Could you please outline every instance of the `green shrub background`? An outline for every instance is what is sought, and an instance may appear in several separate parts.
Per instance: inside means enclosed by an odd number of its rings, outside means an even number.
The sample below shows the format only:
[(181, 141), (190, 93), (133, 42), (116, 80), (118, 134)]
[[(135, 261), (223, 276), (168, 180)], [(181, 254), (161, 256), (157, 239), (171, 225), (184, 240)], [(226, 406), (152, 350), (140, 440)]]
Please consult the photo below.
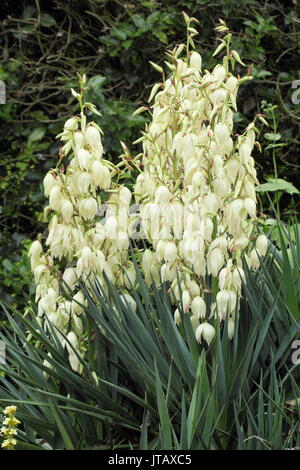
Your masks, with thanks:
[[(275, 105), (275, 124), (269, 118), (270, 127), (262, 129), (260, 139), (264, 151), (255, 155), (260, 182), (264, 182), (268, 176), (274, 176), (273, 157), (274, 152), (280, 177), (299, 187), (299, 139), (300, 105), (292, 104), (291, 97), (296, 90), (292, 88), (292, 82), (300, 78), (299, 62), (300, 24), (295, 1), (263, 2), (251, 0), (194, 1), (129, 1), (82, 0), (24, 1), (5, 1), (1, 2), (0, 47), (0, 79), (5, 82), (7, 91), (6, 104), (0, 104), (1, 148), (0, 208), (0, 296), (8, 302), (24, 306), (24, 292), (29, 294), (31, 281), (26, 254), (29, 242), (39, 232), (45, 230), (41, 214), (45, 202), (42, 190), (42, 179), (47, 170), (55, 164), (59, 149), (55, 136), (61, 130), (64, 120), (75, 112), (76, 103), (69, 90), (77, 85), (76, 73), (87, 73), (90, 99), (100, 110), (103, 116), (97, 120), (104, 131), (104, 148), (109, 159), (116, 161), (121, 150), (120, 139), (136, 151), (131, 145), (145, 124), (145, 118), (140, 115), (132, 117), (132, 111), (146, 102), (152, 85), (160, 76), (149, 64), (149, 59), (163, 65), (165, 49), (185, 40), (185, 30), (181, 10), (199, 19), (197, 49), (202, 54), (205, 67), (213, 67), (209, 53), (217, 46), (214, 29), (219, 17), (224, 19), (234, 34), (233, 45), (248, 66), (253, 65), (254, 79), (241, 87), (236, 118), (237, 129), (243, 128), (256, 113), (263, 112), (262, 100)], [(284, 194), (280, 201), (282, 217), (300, 214), (299, 196)], [(272, 133), (276, 132), (276, 149), (267, 149)], [(264, 211), (268, 211), (268, 199), (264, 196)]]

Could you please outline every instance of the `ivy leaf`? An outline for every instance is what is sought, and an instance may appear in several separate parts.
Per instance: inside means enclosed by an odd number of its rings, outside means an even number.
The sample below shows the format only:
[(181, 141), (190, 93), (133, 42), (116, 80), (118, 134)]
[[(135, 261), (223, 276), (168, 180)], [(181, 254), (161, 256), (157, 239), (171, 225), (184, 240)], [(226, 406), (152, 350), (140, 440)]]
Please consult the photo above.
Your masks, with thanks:
[(126, 40), (127, 36), (125, 31), (118, 29), (114, 29), (110, 31), (111, 36), (112, 36), (122, 41)]
[(141, 28), (141, 29), (145, 27), (145, 22), (144, 18), (140, 15), (138, 14), (134, 14), (132, 17), (132, 19), (134, 23), (137, 28)]
[(94, 89), (94, 90), (102, 87), (102, 86), (106, 80), (106, 77), (102, 75), (99, 74), (92, 77), (88, 80), (88, 87)]
[(30, 144), (34, 142), (39, 141), (44, 137), (45, 133), (45, 129), (41, 127), (37, 127), (39, 128), (34, 129), (31, 133), (28, 138), (28, 143)]

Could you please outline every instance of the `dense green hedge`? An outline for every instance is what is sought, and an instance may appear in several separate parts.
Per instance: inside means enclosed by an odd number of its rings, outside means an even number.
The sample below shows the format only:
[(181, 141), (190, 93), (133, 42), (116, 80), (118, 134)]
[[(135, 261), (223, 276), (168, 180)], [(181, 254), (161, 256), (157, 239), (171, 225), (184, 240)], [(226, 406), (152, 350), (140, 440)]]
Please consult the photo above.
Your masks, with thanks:
[[(300, 78), (298, 63), (300, 39), (299, 22), (294, 1), (261, 2), (252, 0), (192, 1), (167, 0), (161, 1), (52, 0), (3, 1), (1, 5), (0, 48), (0, 79), (7, 84), (7, 103), (0, 105), (2, 143), (1, 147), (0, 214), (0, 274), (3, 278), (2, 291), (8, 301), (13, 297), (22, 297), (21, 290), (27, 283), (25, 256), (21, 254), (29, 239), (44, 228), (40, 215), (44, 202), (41, 187), (42, 176), (55, 162), (58, 152), (58, 143), (55, 139), (65, 119), (75, 110), (75, 101), (69, 90), (77, 84), (76, 72), (86, 72), (89, 80), (91, 99), (102, 112), (99, 122), (105, 133), (104, 142), (106, 154), (114, 161), (121, 150), (119, 140), (125, 141), (129, 145), (135, 140), (144, 124), (145, 117), (132, 117), (133, 110), (145, 102), (151, 86), (158, 78), (158, 74), (150, 67), (149, 60), (163, 63), (166, 47), (185, 40), (185, 29), (181, 13), (182, 9), (200, 20), (197, 48), (203, 56), (205, 66), (212, 67), (208, 53), (217, 45), (214, 28), (218, 18), (224, 19), (234, 34), (233, 46), (249, 66), (253, 63), (254, 80), (243, 86), (240, 95), (240, 112), (236, 116), (237, 125), (243, 128), (256, 112), (263, 112), (262, 100), (277, 105), (274, 122), (269, 112), (270, 129), (262, 129), (261, 144), (277, 143), (275, 149), (266, 149), (256, 155), (260, 181), (273, 174), (273, 156), (276, 160), (280, 176), (298, 186), (299, 166), (298, 156), (300, 107), (291, 102), (293, 81)], [(282, 211), (287, 215), (299, 212), (299, 197), (287, 195), (282, 198)]]

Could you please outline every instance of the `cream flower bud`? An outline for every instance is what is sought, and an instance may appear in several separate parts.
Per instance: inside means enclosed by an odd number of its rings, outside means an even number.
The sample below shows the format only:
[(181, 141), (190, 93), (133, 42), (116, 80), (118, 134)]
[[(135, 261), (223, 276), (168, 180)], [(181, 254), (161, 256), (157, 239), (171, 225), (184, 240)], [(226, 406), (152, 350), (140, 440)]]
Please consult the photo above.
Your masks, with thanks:
[(78, 126), (78, 122), (77, 119), (73, 118), (69, 118), (65, 123), (64, 126), (64, 130), (71, 131), (77, 130)]
[(179, 77), (184, 71), (186, 67), (186, 66), (185, 62), (181, 59), (177, 59), (177, 73)]
[(262, 234), (258, 236), (258, 237), (255, 244), (258, 254), (263, 257), (266, 254), (268, 245), (268, 240), (266, 236)]
[(54, 176), (54, 175), (50, 170), (43, 179), (44, 191), (45, 196), (49, 196), (51, 190), (54, 186), (59, 185), (58, 181)]
[(217, 65), (214, 70), (212, 74), (212, 78), (218, 82), (219, 85), (224, 79), (226, 75), (226, 71), (224, 67), (221, 65)]
[(96, 214), (98, 209), (98, 205), (96, 199), (95, 199), (91, 197), (89, 198), (83, 199), (79, 204), (79, 212), (80, 214), (84, 220), (90, 220), (94, 218)]
[(57, 290), (52, 287), (49, 287), (47, 291), (47, 296), (46, 294), (47, 300), (51, 305), (55, 305), (57, 300), (58, 294)]
[(255, 133), (256, 132), (252, 129), (249, 129), (246, 135), (246, 142), (249, 146), (252, 149), (254, 145), (256, 136)]
[(166, 262), (170, 262), (171, 263), (175, 261), (177, 257), (177, 249), (175, 243), (171, 242), (168, 242), (165, 248), (164, 254), (164, 258)]
[(93, 254), (91, 248), (87, 246), (85, 246), (82, 250), (81, 257), (83, 264), (83, 268), (87, 270), (88, 270), (91, 268), (93, 259)]
[(164, 257), (164, 253), (167, 242), (164, 240), (159, 240), (156, 245), (156, 256), (158, 260), (158, 261), (162, 261)]
[(130, 190), (126, 187), (122, 187), (119, 192), (119, 199), (120, 203), (125, 205), (128, 206), (129, 206), (131, 198), (131, 194)]
[(103, 270), (105, 265), (105, 257), (104, 253), (100, 250), (99, 249), (96, 253), (96, 258), (95, 262), (97, 271), (98, 273), (102, 273)]
[(191, 302), (191, 298), (189, 292), (186, 290), (185, 289), (182, 293), (182, 304), (184, 312), (187, 312), (189, 310)]
[(200, 288), (198, 284), (194, 281), (188, 281), (187, 284), (187, 286), (192, 297), (200, 296)]
[(105, 224), (105, 234), (108, 239), (114, 240), (117, 238), (118, 224), (117, 220), (115, 217), (111, 216), (107, 218)]
[(223, 172), (224, 162), (221, 156), (219, 155), (215, 155), (212, 160), (213, 167), (212, 167), (214, 174), (218, 177), (223, 177)]
[(160, 271), (161, 275), (161, 279), (163, 283), (164, 282), (171, 280), (170, 277), (170, 270), (169, 265), (165, 264), (163, 264)]
[(101, 182), (104, 167), (105, 167), (101, 161), (100, 160), (96, 160), (92, 163), (91, 167), (91, 171), (94, 183), (95, 183), (97, 186), (100, 180)]
[(84, 135), (84, 142), (96, 153), (98, 157), (102, 157), (103, 151), (103, 147), (101, 141), (100, 133), (99, 132), (94, 126), (90, 125), (91, 126), (88, 126)]
[(88, 172), (83, 172), (79, 175), (78, 180), (78, 188), (80, 193), (87, 193), (91, 184), (92, 180), (91, 174)]
[(156, 189), (156, 185), (154, 181), (149, 177), (146, 177), (144, 187), (145, 185), (145, 192), (148, 193), (151, 198), (154, 197)]
[(248, 176), (246, 176), (243, 183), (243, 190), (245, 195), (254, 201), (256, 201), (256, 194), (255, 187), (252, 181), (249, 180)]
[(225, 290), (218, 292), (216, 299), (217, 308), (220, 319), (223, 320), (227, 314), (229, 308), (230, 296), (229, 292)]
[(228, 224), (229, 230), (232, 234), (236, 234), (240, 229), (241, 224), (247, 214), (244, 208), (243, 200), (239, 199), (235, 199), (229, 206), (227, 206), (229, 209), (228, 220)]
[(176, 325), (179, 325), (181, 322), (181, 317), (179, 309), (176, 309), (174, 313), (174, 320)]
[(228, 266), (224, 268), (219, 272), (219, 282), (218, 284), (220, 289), (222, 290), (225, 288), (229, 288), (231, 284), (232, 280), (232, 274), (230, 268), (229, 269)]
[(83, 134), (80, 132), (75, 132), (73, 136), (73, 137), (75, 152), (78, 152), (81, 147), (83, 143)]
[(68, 344), (66, 343), (67, 348), (69, 351), (69, 353), (72, 349), (72, 347), (76, 349), (78, 345), (78, 340), (74, 332), (73, 333), (72, 331), (68, 333), (67, 336), (68, 341), (71, 343), (71, 346)]
[(235, 240), (234, 238), (232, 241), (232, 249), (234, 250), (239, 249), (243, 250), (247, 247), (249, 243), (249, 239), (246, 237), (243, 236)]
[(251, 155), (251, 148), (246, 143), (242, 143), (240, 146), (239, 150), (239, 154), (241, 161), (245, 164), (247, 164)]
[(245, 275), (244, 270), (240, 267), (238, 267), (233, 271), (232, 276), (232, 285), (236, 290), (240, 290), (242, 282), (245, 282)]
[(227, 156), (230, 154), (233, 148), (233, 141), (231, 137), (229, 137), (226, 142), (222, 148), (223, 150), (223, 154)]
[(79, 291), (73, 296), (72, 303), (72, 315), (79, 314), (83, 311), (83, 307), (81, 307), (87, 303), (82, 292), (80, 291)]
[(153, 262), (154, 255), (152, 251), (150, 249), (146, 249), (143, 254), (142, 259), (141, 265), (144, 272), (147, 272), (150, 268), (150, 267)]
[(191, 309), (194, 316), (201, 319), (204, 319), (206, 315), (206, 306), (205, 302), (203, 298), (199, 296), (196, 296), (192, 301), (191, 305)]
[(256, 204), (252, 199), (248, 198), (247, 197), (244, 201), (244, 207), (251, 218), (256, 218)]
[(40, 299), (38, 303), (38, 316), (41, 317), (45, 314), (47, 314), (48, 306), (47, 301), (48, 300), (44, 297)]
[(227, 179), (216, 178), (213, 183), (213, 185), (214, 191), (216, 195), (222, 198), (224, 197), (229, 193), (230, 189), (230, 188), (226, 180)]
[(228, 127), (224, 124), (223, 123), (219, 123), (215, 126), (214, 130), (214, 134), (216, 141), (220, 144), (224, 144), (229, 137), (229, 131)]
[(56, 185), (51, 189), (49, 197), (49, 203), (50, 207), (54, 210), (58, 210), (60, 206), (61, 200), (61, 190), (60, 186)]
[(250, 255), (248, 263), (249, 268), (258, 269), (260, 265), (259, 256), (258, 258), (257, 252), (254, 248), (250, 253)]
[(118, 234), (117, 239), (117, 246), (120, 251), (127, 250), (129, 246), (129, 238), (127, 233), (122, 231), (121, 230)]
[(231, 215), (234, 216), (239, 217), (240, 213), (242, 210), (244, 206), (243, 201), (240, 199), (235, 199), (230, 205)]
[(165, 204), (169, 203), (172, 196), (171, 192), (169, 190), (166, 186), (161, 186), (159, 187), (158, 187), (155, 193), (155, 203), (158, 204)]
[[(35, 266), (34, 267), (35, 263), (32, 263), (32, 266), (31, 266), (34, 271), (34, 277), (36, 284), (40, 283), (42, 279), (43, 278), (46, 271), (46, 266), (43, 264), (39, 264)], [(33, 259), (32, 257), (31, 262)]]
[(226, 252), (228, 244), (227, 241), (226, 236), (223, 235), (223, 236), (218, 237), (212, 242), (210, 246), (210, 250), (213, 250), (214, 248), (218, 248), (224, 253)]
[(89, 152), (83, 148), (82, 149), (81, 147), (77, 153), (78, 162), (81, 169), (83, 170), (87, 170), (91, 160), (91, 156), (90, 152)]
[(181, 131), (174, 136), (172, 146), (172, 152), (175, 152), (175, 150), (177, 154), (182, 154), (184, 147), (184, 140)]
[(199, 188), (205, 184), (206, 182), (205, 178), (202, 173), (198, 172), (195, 172), (192, 178), (192, 185), (198, 188)]
[(73, 206), (70, 200), (66, 199), (64, 199), (61, 204), (60, 209), (61, 213), (63, 218), (66, 223), (70, 222), (71, 219), (73, 214)]
[(204, 206), (207, 212), (215, 214), (218, 211), (219, 207), (219, 200), (217, 196), (213, 193), (209, 193), (209, 194), (205, 196), (204, 202)]
[(74, 372), (79, 372), (80, 368), (80, 363), (78, 358), (73, 351), (70, 353), (69, 354), (69, 360), (71, 367)]
[(195, 51), (193, 51), (190, 56), (190, 62), (189, 60), (190, 67), (195, 68), (193, 69), (200, 70), (201, 72), (202, 63), (202, 59), (200, 54)]
[(209, 95), (211, 101), (213, 105), (214, 106), (218, 105), (221, 103), (223, 103), (226, 98), (227, 94), (226, 90), (225, 90), (221, 88), (216, 90)]
[(232, 76), (228, 78), (226, 82), (226, 86), (232, 91), (235, 91), (237, 87), (238, 81), (236, 78), (237, 77)]
[(77, 278), (76, 271), (73, 269), (75, 268), (67, 268), (64, 272), (64, 273), (62, 278), (63, 280), (71, 290), (74, 290), (75, 286), (77, 282)]
[(109, 170), (101, 161), (97, 160), (92, 163), (91, 167), (91, 171), (93, 179), (94, 184), (100, 188), (101, 189), (107, 189), (110, 187), (111, 181), (111, 175)]
[(238, 173), (239, 173), (241, 169), (241, 165), (239, 161), (238, 160), (234, 158), (230, 158), (226, 163), (225, 167), (226, 171), (227, 174), (231, 182), (233, 183), (236, 181)]
[(210, 345), (213, 340), (215, 336), (215, 330), (213, 326), (206, 322), (200, 324), (197, 328), (195, 333), (196, 339), (198, 343), (201, 343), (203, 338), (205, 340), (208, 346)]
[(109, 189), (111, 182), (111, 174), (109, 170), (105, 165), (102, 171), (102, 175), (101, 179), (98, 184), (99, 188), (104, 190)]
[(208, 217), (207, 217), (205, 222), (204, 229), (204, 235), (205, 241), (206, 241), (210, 242), (211, 240), (212, 235), (213, 231), (213, 224), (212, 220)]
[(39, 257), (43, 250), (42, 247), (41, 243), (37, 240), (35, 240), (31, 245), (31, 246), (29, 250), (29, 256), (35, 258)]
[(207, 258), (207, 266), (208, 274), (211, 274), (216, 277), (218, 274), (222, 266), (224, 261), (224, 257), (222, 251), (218, 248), (212, 249), (214, 250), (209, 251)]
[(153, 119), (158, 123), (164, 124), (168, 122), (170, 114), (170, 109), (169, 111), (168, 107), (161, 108), (155, 107), (154, 110), (153, 115)]

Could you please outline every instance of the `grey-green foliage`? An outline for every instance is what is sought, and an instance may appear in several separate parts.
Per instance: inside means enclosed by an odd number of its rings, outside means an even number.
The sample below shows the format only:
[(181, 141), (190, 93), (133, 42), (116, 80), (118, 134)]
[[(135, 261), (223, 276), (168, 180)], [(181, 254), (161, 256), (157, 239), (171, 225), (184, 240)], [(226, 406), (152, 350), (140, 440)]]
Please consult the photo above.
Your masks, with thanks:
[(138, 288), (132, 292), (137, 305), (136, 313), (123, 302), (115, 288), (109, 284), (109, 301), (99, 286), (94, 289), (95, 301), (90, 296), (86, 311), (85, 330), (89, 340), (81, 377), (71, 370), (68, 361), (68, 355), (59, 342), (55, 328), (49, 324), (52, 333), (47, 336), (35, 318), (15, 312), (13, 316), (6, 312), (9, 326), (0, 332), (0, 339), (6, 343), (7, 364), (2, 366), (4, 373), (0, 378), (0, 405), (18, 404), (18, 418), (22, 421), (19, 448), (38, 448), (48, 446), (53, 449), (67, 449), (129, 447), (147, 449), (282, 449), (300, 447), (299, 420), (299, 365), (292, 364), (292, 343), (298, 337), (300, 325), (299, 317), (300, 239), (297, 225), (287, 228), (278, 224), (279, 242), (271, 244), (268, 255), (257, 273), (247, 272), (242, 306), (233, 341), (227, 341), (226, 324), (220, 327), (216, 340), (208, 349), (196, 343), (188, 317), (183, 314), (180, 329), (174, 324), (167, 285), (160, 290), (147, 288), (138, 270)]

